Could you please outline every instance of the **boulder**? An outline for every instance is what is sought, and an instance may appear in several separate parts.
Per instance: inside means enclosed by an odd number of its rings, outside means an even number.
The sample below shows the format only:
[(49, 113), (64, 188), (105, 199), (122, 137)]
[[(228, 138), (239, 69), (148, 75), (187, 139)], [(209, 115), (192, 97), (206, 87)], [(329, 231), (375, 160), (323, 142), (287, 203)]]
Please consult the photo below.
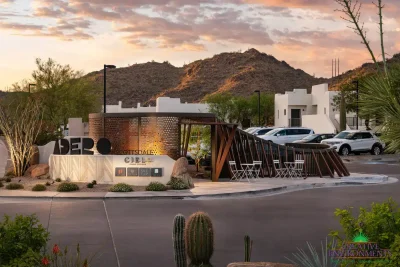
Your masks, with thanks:
[(25, 171), (24, 176), (31, 176), (31, 173), (35, 166), (31, 166)]
[(175, 162), (171, 176), (175, 178), (176, 179), (182, 180), (189, 188), (194, 188), (194, 184), (193, 183), (192, 178), (188, 172), (188, 161), (186, 157), (181, 157)]
[(29, 159), (30, 166), (33, 166), (39, 164), (39, 150), (37, 145), (34, 145), (31, 147), (32, 153), (30, 160)]
[(230, 267), (295, 267), (295, 265), (289, 264), (276, 263), (264, 262), (245, 262), (243, 263), (232, 263), (227, 266)]
[(37, 177), (48, 174), (49, 172), (49, 165), (47, 164), (39, 164), (32, 166), (34, 168), (31, 171), (30, 176), (35, 178), (36, 177)]

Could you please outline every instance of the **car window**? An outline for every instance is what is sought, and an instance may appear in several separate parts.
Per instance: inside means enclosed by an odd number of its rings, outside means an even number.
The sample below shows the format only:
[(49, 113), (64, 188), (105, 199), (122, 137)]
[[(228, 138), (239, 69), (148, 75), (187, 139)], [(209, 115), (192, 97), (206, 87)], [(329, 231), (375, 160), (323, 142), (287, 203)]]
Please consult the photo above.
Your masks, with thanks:
[(259, 130), (257, 133), (257, 135), (263, 135), (271, 131), (273, 129), (262, 129), (264, 130)]
[(365, 139), (369, 139), (373, 138), (371, 134), (372, 133), (367, 132), (363, 132), (365, 133), (362, 133), (362, 138)]
[(363, 134), (361, 133), (355, 133), (353, 137), (353, 139), (358, 139), (356, 140), (361, 139), (363, 138)]
[(287, 135), (297, 135), (297, 129), (287, 129), (289, 130), (285, 130), (287, 131)]
[(310, 134), (312, 132), (308, 129), (297, 129), (298, 133), (298, 134), (302, 135), (306, 134)]
[(286, 136), (287, 134), (286, 135), (287, 130), (283, 130), (279, 131), (276, 135), (276, 137), (279, 133), (280, 136)]

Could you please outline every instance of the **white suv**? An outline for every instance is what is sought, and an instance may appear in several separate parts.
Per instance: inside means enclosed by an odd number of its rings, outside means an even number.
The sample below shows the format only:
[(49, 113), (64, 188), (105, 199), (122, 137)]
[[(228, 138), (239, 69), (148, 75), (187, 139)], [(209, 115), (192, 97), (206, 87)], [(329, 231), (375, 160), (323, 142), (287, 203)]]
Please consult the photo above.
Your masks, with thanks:
[(273, 130), (270, 131), (264, 135), (257, 136), (259, 137), (277, 144), (281, 144), (283, 145), (286, 143), (291, 143), (295, 141), (299, 140), (311, 134), (314, 134), (314, 131), (312, 129), (299, 127), (297, 128), (294, 127), (290, 128), (277, 128)]
[(341, 155), (347, 156), (351, 153), (358, 155), (363, 152), (369, 152), (373, 155), (378, 155), (382, 153), (385, 147), (385, 145), (380, 139), (370, 132), (366, 131), (353, 130), (351, 131), (344, 131), (340, 133), (333, 138), (324, 140), (320, 143), (329, 145), (335, 149)]

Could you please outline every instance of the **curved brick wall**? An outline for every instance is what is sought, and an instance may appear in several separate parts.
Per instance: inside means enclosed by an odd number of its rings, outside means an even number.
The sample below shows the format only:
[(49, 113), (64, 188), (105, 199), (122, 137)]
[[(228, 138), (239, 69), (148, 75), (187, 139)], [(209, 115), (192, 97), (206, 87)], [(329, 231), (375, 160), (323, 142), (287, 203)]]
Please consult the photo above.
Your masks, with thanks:
[[(105, 137), (111, 141), (112, 145), (112, 154), (128, 154), (136, 150), (151, 150), (160, 155), (167, 155), (174, 159), (179, 158), (180, 144), (180, 134), (179, 117), (135, 117), (131, 118), (123, 117), (105, 117)], [(96, 143), (99, 138), (103, 137), (103, 118), (98, 116), (91, 116), (89, 119), (89, 135)]]

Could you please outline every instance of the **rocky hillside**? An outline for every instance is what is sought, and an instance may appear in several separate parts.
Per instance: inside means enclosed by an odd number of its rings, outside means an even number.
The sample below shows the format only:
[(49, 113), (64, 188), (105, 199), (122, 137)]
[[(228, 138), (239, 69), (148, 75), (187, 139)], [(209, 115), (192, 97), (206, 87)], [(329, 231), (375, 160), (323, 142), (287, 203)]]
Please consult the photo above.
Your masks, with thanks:
[[(200, 102), (206, 95), (218, 92), (230, 92), (235, 95), (249, 95), (256, 91), (279, 93), (296, 88), (305, 88), (310, 89), (314, 85), (328, 81), (323, 78), (316, 78), (299, 69), (295, 69), (283, 61), (279, 61), (272, 56), (251, 49), (243, 53), (223, 53), (207, 59), (196, 61), (181, 68), (175, 67), (168, 63), (159, 63), (151, 62), (143, 64), (136, 64), (129, 67), (107, 70), (107, 104), (117, 104), (120, 99), (125, 107), (135, 106), (139, 102), (143, 104), (154, 104), (155, 99), (160, 96), (179, 97), (185, 102)], [(88, 77), (103, 85), (103, 71), (88, 73)]]
[[(360, 78), (371, 74), (376, 73), (376, 68), (375, 64), (371, 63), (366, 63), (361, 66), (353, 70), (350, 70), (345, 73), (334, 78), (331, 82), (330, 90), (334, 90), (337, 91), (341, 90), (342, 86)], [(399, 54), (395, 54), (392, 58), (387, 60), (387, 63), (389, 67), (394, 64), (400, 64), (400, 52)], [(383, 69), (383, 63), (379, 62), (380, 67)]]

